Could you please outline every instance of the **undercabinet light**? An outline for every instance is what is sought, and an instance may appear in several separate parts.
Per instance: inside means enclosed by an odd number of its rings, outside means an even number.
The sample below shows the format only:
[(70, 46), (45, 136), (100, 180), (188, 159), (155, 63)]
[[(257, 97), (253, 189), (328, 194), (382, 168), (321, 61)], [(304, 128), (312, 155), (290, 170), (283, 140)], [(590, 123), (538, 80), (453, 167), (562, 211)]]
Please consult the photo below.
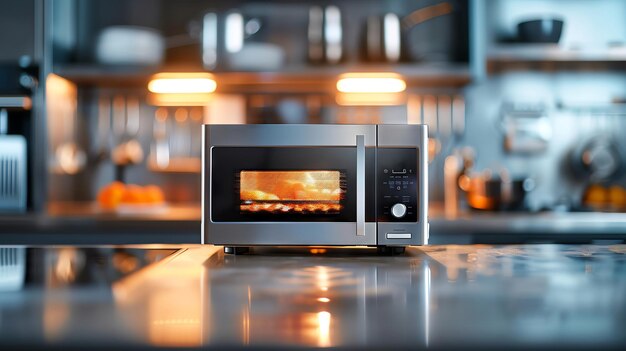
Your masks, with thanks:
[(337, 82), (336, 87), (339, 92), (344, 93), (399, 93), (406, 90), (406, 83), (402, 77), (396, 73), (386, 72), (374, 73), (365, 72), (361, 73), (350, 73), (342, 74)]
[(162, 94), (206, 94), (214, 92), (217, 87), (217, 83), (211, 74), (207, 73), (159, 73), (154, 75), (148, 85), (148, 90), (153, 93)]

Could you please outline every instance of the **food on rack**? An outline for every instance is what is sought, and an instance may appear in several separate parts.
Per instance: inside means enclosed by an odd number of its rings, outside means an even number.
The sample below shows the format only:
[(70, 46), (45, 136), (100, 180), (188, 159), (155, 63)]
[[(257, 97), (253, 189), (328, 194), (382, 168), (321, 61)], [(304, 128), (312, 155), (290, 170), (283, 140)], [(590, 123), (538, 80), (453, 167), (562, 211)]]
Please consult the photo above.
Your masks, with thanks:
[(274, 203), (270, 204), (266, 203), (253, 203), (251, 204), (242, 204), (240, 207), (241, 210), (247, 212), (283, 212), (285, 213), (292, 212), (304, 214), (311, 213), (320, 213), (328, 214), (339, 213), (341, 209), (341, 204), (312, 203), (310, 204), (288, 203)]
[[(338, 213), (341, 209), (341, 204), (338, 203), (341, 196), (341, 189), (316, 189), (311, 186), (306, 186), (300, 182), (298, 186), (295, 182), (291, 184), (281, 184), (282, 188), (278, 192), (283, 196), (280, 197), (274, 194), (265, 192), (260, 190), (240, 190), (240, 197), (242, 201), (240, 209), (246, 212), (274, 212), (287, 213), (291, 212), (300, 213)], [(296, 191), (292, 190), (300, 189)]]
[(292, 213), (305, 214), (311, 213), (322, 214), (336, 214), (340, 212), (342, 207), (340, 203), (343, 193), (341, 186), (341, 176), (339, 171), (241, 171), (240, 176), (240, 211), (247, 212)]
[(115, 210), (121, 205), (136, 205), (151, 206), (164, 204), (165, 200), (164, 193), (159, 187), (154, 185), (142, 186), (132, 184), (126, 185), (123, 183), (115, 181), (102, 188), (97, 196), (97, 200), (101, 208), (109, 210)]

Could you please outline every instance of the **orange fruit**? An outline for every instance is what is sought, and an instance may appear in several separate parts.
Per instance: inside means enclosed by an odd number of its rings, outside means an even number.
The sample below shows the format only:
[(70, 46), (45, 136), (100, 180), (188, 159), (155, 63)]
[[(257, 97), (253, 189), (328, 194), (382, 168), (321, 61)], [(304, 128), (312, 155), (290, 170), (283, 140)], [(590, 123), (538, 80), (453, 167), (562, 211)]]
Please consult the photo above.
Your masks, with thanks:
[(158, 186), (153, 185), (149, 185), (144, 187), (144, 190), (145, 196), (148, 202), (152, 203), (157, 204), (163, 203), (165, 199), (163, 192)]
[(587, 188), (584, 197), (584, 203), (591, 207), (597, 208), (601, 208), (605, 206), (608, 201), (608, 197), (609, 195), (607, 189), (600, 185), (592, 185)]
[(123, 203), (132, 204), (139, 204), (148, 202), (146, 195), (142, 187), (137, 185), (128, 185), (123, 195), (122, 200)]
[(626, 208), (626, 189), (620, 186), (614, 185), (609, 188), (609, 193), (608, 195), (611, 206), (615, 209), (622, 209)]
[(113, 209), (117, 207), (121, 202), (125, 192), (125, 187), (123, 183), (119, 182), (114, 182), (106, 186), (101, 189), (97, 197), (97, 200), (101, 207), (108, 209)]

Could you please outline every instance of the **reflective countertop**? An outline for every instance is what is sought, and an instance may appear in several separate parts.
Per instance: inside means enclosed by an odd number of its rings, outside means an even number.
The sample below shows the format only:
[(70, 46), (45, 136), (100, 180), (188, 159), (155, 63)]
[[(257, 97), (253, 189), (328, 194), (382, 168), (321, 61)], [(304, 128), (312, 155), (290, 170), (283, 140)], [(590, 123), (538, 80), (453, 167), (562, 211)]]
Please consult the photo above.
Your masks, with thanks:
[(270, 248), (256, 249), (249, 255), (224, 255), (221, 247), (196, 245), (179, 248), (169, 246), (0, 248), (0, 348), (11, 346), (50, 346), (207, 347), (226, 348), (251, 347), (405, 347), (409, 348), (490, 347), (515, 346), (525, 348), (568, 346), (596, 349), (600, 347), (626, 348), (626, 246), (569, 246), (557, 245), (489, 246), (481, 245), (412, 247), (399, 256), (377, 256), (375, 250), (366, 248)]

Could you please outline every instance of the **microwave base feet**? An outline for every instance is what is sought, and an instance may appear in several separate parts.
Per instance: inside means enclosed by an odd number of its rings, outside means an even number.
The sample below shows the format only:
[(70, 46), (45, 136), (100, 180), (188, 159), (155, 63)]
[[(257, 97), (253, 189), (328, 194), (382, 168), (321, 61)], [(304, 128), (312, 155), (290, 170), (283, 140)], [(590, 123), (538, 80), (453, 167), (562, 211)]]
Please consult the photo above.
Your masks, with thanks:
[(399, 255), (404, 254), (406, 248), (403, 246), (378, 246), (377, 249), (379, 255), (389, 255), (387, 256)]
[(248, 247), (230, 247), (226, 246), (225, 248), (224, 246), (224, 253), (226, 254), (239, 255), (246, 254), (250, 252), (250, 248)]

